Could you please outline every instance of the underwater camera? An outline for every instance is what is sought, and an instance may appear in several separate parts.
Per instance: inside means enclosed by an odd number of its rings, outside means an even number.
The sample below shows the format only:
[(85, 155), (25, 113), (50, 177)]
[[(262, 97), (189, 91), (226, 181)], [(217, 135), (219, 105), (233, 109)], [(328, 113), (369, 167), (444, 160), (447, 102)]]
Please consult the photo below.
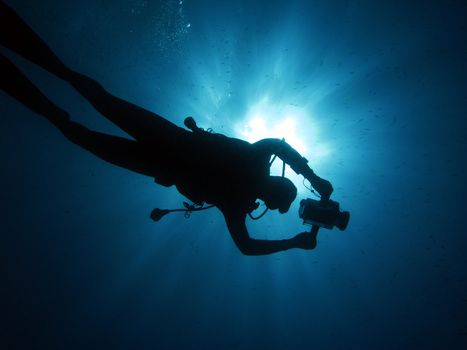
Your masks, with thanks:
[(303, 223), (325, 228), (332, 229), (334, 226), (341, 230), (345, 230), (349, 222), (350, 214), (348, 211), (340, 211), (339, 204), (338, 202), (330, 200), (324, 201), (320, 201), (308, 198), (300, 201), (299, 216), (303, 221)]

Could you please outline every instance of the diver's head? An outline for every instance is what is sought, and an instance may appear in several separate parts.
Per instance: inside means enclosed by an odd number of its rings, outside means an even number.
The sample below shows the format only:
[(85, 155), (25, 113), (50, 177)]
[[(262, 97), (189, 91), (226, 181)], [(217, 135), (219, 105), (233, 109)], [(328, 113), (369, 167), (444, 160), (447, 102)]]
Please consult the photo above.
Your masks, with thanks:
[(267, 207), (272, 210), (278, 209), (280, 213), (285, 213), (290, 209), (291, 203), (295, 200), (297, 193), (297, 189), (293, 183), (288, 179), (284, 177), (276, 176), (269, 176), (263, 184), (261, 192), (259, 195), (259, 198), (264, 201)]

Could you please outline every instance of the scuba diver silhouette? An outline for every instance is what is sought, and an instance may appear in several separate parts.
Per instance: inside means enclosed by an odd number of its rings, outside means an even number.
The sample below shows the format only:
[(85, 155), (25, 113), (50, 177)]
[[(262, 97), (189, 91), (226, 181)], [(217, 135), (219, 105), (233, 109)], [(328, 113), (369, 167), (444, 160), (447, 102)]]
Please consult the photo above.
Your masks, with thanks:
[(110, 163), (153, 178), (157, 184), (168, 187), (175, 185), (180, 193), (197, 205), (207, 203), (217, 207), (222, 213), (234, 242), (242, 253), (248, 255), (258, 255), (269, 254), (293, 248), (312, 249), (316, 246), (316, 232), (302, 232), (289, 239), (275, 240), (264, 240), (251, 238), (246, 227), (246, 216), (258, 207), (257, 198), (265, 202), (267, 208), (283, 213), (287, 212), (297, 193), (297, 189), (288, 178), (277, 176), (271, 176), (269, 172), (271, 155), (277, 156), (290, 166), (298, 174), (303, 175), (319, 193), (324, 200), (329, 199), (333, 189), (330, 182), (318, 177), (308, 165), (308, 161), (283, 140), (275, 139), (264, 139), (252, 144), (242, 140), (208, 132), (197, 127), (193, 118), (185, 118), (185, 124), (191, 131), (179, 127), (158, 115), (110, 94), (96, 81), (67, 67), (35, 32), (6, 4), (0, 0), (0, 44), (13, 51), (70, 84), (101, 114), (131, 136), (134, 140), (106, 134), (91, 130), (80, 124), (71, 120), (68, 113), (49, 100), (10, 60), (0, 53), (0, 81), (1, 89), (33, 111), (43, 116), (59, 129), (68, 140)]

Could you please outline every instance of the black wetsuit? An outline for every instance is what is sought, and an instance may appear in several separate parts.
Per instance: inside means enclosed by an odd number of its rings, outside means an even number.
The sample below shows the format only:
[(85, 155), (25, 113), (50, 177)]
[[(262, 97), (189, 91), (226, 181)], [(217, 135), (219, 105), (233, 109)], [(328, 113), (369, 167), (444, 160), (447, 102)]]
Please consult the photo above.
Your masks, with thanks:
[[(166, 186), (175, 185), (180, 192), (195, 203), (205, 202), (216, 205), (222, 212), (234, 241), (242, 252), (249, 255), (268, 254), (292, 248), (312, 249), (316, 244), (315, 238), (302, 233), (288, 240), (258, 240), (250, 237), (245, 224), (245, 218), (257, 199), (262, 182), (268, 180), (270, 155), (275, 154), (285, 161), (298, 173), (319, 185), (317, 177), (308, 166), (306, 159), (283, 141), (276, 139), (265, 139), (253, 144), (237, 139), (198, 130), (194, 132), (179, 127), (158, 115), (110, 94), (96, 81), (70, 69), (55, 55), (41, 38), (9, 7), (0, 0), (0, 44), (12, 50), (69, 83), (105, 117), (130, 135), (131, 139), (106, 134), (91, 130), (80, 124), (70, 120), (68, 113), (53, 103), (6, 57), (0, 53), (0, 88), (5, 92), (35, 112), (45, 117), (59, 129), (67, 139), (106, 161), (134, 172), (153, 177), (157, 183)], [(324, 189), (329, 196), (332, 191), (330, 183), (326, 181)]]

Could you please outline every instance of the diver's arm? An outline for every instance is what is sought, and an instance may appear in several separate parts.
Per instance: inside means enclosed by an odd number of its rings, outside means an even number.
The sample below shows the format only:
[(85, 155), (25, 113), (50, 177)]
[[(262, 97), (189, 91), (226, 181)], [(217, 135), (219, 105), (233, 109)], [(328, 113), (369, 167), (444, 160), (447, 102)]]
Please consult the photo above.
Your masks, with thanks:
[(329, 197), (333, 191), (332, 185), (329, 181), (319, 178), (308, 165), (308, 160), (300, 155), (296, 150), (283, 140), (271, 138), (263, 139), (253, 144), (253, 146), (260, 152), (269, 155), (275, 154), (286, 163), (298, 174), (304, 176), (321, 195), (323, 199), (329, 199)]
[(276, 240), (266, 240), (254, 239), (250, 237), (245, 223), (246, 217), (246, 213), (238, 212), (232, 209), (224, 209), (221, 210), (225, 218), (228, 229), (236, 245), (243, 254), (248, 255), (264, 255), (271, 254), (293, 248), (312, 249), (316, 246), (316, 240), (313, 241), (311, 236), (307, 233), (306, 235), (302, 233), (290, 239)]
[(267, 138), (259, 141), (253, 144), (256, 149), (263, 153), (270, 155), (274, 154), (276, 155), (290, 166), (297, 174), (301, 174), (306, 178), (314, 174), (312, 169), (308, 165), (308, 160), (302, 156), (286, 142), (282, 140), (274, 138)]

